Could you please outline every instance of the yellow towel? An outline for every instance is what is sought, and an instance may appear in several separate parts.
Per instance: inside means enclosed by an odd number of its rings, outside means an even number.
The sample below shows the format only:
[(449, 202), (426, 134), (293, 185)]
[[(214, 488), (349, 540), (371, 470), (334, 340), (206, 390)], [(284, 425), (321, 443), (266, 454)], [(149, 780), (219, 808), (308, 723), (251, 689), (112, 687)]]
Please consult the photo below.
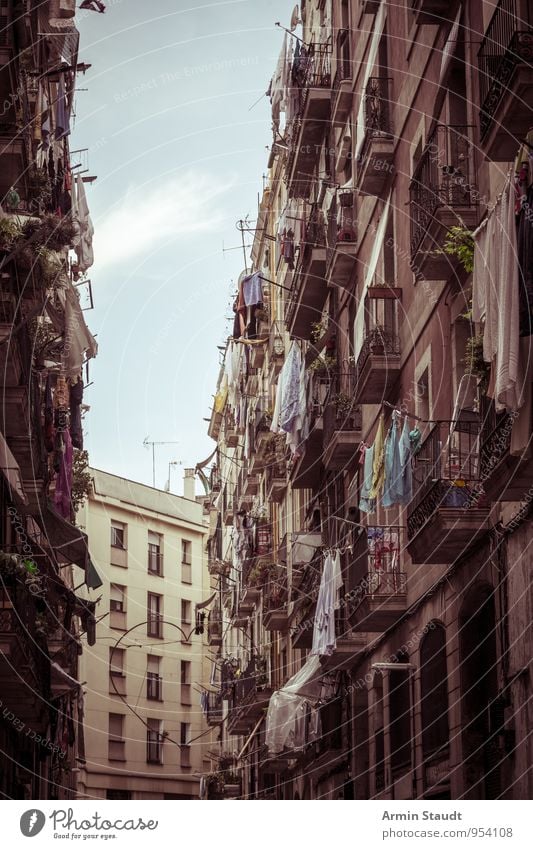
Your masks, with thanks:
[(368, 497), (378, 499), (383, 490), (385, 474), (384, 458), (385, 438), (385, 432), (384, 415), (382, 414), (380, 418), (374, 444), (373, 470), (372, 483), (371, 489)]

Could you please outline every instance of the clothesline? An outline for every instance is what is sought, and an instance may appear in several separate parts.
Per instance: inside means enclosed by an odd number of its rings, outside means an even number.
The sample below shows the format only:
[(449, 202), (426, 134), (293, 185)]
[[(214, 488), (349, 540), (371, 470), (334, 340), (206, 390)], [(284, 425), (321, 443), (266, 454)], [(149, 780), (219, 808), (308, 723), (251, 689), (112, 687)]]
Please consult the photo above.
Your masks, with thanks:
[(436, 424), (438, 420), (427, 420), (407, 410), (398, 408), (394, 405), (384, 400), (383, 399), (382, 405), (386, 406), (391, 409), (398, 413), (399, 415), (408, 417), (424, 423), (431, 424)]

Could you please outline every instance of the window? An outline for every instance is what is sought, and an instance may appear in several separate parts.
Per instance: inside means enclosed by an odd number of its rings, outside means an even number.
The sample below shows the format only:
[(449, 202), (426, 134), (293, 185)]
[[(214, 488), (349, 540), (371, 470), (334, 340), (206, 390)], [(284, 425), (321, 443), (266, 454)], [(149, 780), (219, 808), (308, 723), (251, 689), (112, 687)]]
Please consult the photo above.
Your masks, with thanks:
[(124, 715), (111, 713), (109, 715), (108, 738), (108, 759), (112, 760), (125, 761), (124, 723)]
[(190, 766), (190, 723), (182, 722), (180, 724), (180, 762), (181, 766)]
[(147, 606), (147, 635), (153, 637), (162, 638), (163, 634), (162, 612), (163, 606), (163, 597), (160, 595), (152, 593), (148, 593)]
[(149, 531), (148, 534), (148, 573), (156, 575), (162, 575), (163, 557), (161, 549), (162, 538), (159, 534)]
[(192, 584), (192, 544), (190, 541), (182, 539), (181, 544), (182, 548), (181, 567), (181, 579), (183, 583)]
[(110, 561), (111, 565), (122, 567), (127, 567), (126, 532), (127, 526), (123, 523), (112, 519), (110, 529)]
[(111, 546), (121, 549), (126, 549), (126, 528), (125, 524), (117, 521), (111, 520)]
[(189, 707), (192, 703), (191, 698), (191, 661), (181, 660), (180, 663), (180, 674), (181, 690), (180, 694), (181, 698), (181, 704)]
[(160, 657), (151, 655), (148, 655), (147, 662), (147, 699), (162, 701), (162, 679), (160, 673)]
[(122, 585), (112, 583), (110, 586), (110, 626), (113, 628), (126, 629), (126, 587)]
[(181, 603), (181, 625), (190, 625), (192, 620), (191, 619), (191, 602), (182, 598)]
[(111, 584), (110, 601), (110, 611), (118, 612), (122, 613), (125, 612), (125, 597), (126, 589), (124, 586), (116, 584)]
[(132, 795), (131, 791), (119, 789), (106, 789), (106, 800), (132, 800)]
[(110, 694), (126, 695), (125, 676), (124, 671), (125, 653), (124, 649), (109, 647), (109, 690)]
[(192, 563), (192, 545), (190, 541), (182, 539), (181, 543), (182, 549), (182, 564), (191, 565)]
[(162, 728), (162, 724), (160, 720), (147, 718), (147, 762), (149, 763), (162, 764), (163, 747)]

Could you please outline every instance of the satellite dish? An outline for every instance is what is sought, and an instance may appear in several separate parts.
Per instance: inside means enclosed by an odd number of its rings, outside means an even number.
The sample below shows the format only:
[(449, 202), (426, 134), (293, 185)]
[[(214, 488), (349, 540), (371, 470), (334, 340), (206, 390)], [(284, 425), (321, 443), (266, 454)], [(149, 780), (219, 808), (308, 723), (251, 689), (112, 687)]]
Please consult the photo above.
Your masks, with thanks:
[(295, 30), (299, 23), (301, 23), (299, 12), (299, 7), (297, 3), (294, 8), (291, 16), (290, 27), (291, 33)]

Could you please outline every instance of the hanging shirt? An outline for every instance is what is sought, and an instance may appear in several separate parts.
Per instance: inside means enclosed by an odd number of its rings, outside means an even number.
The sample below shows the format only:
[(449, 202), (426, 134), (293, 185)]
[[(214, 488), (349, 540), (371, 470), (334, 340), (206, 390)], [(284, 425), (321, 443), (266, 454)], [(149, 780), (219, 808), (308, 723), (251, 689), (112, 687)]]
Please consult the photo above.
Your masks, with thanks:
[(375, 512), (376, 506), (376, 498), (370, 498), (370, 493), (372, 485), (373, 469), (374, 446), (370, 446), (365, 450), (364, 460), (363, 483), (361, 489), (359, 508), (362, 512), (369, 513)]
[(397, 489), (398, 495), (398, 503), (405, 505), (409, 504), (412, 498), (412, 447), (408, 422), (407, 417), (405, 417), (403, 428), (399, 443), (399, 454), (401, 474), (400, 473), (399, 485)]
[(369, 496), (371, 498), (378, 498), (383, 490), (385, 469), (384, 460), (384, 416), (381, 414), (374, 443), (373, 467), (372, 484)]
[(401, 476), (401, 469), (399, 445), (399, 434), (396, 422), (396, 414), (393, 413), (392, 421), (385, 445), (384, 452), (384, 478), (382, 504), (383, 508), (388, 508), (399, 502), (400, 498)]
[(251, 275), (247, 275), (242, 282), (242, 291), (244, 303), (245, 306), (250, 307), (263, 302), (262, 279), (261, 272), (257, 272)]

